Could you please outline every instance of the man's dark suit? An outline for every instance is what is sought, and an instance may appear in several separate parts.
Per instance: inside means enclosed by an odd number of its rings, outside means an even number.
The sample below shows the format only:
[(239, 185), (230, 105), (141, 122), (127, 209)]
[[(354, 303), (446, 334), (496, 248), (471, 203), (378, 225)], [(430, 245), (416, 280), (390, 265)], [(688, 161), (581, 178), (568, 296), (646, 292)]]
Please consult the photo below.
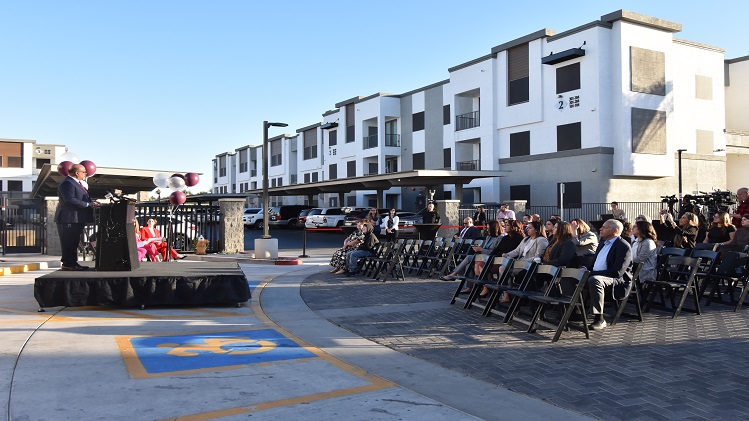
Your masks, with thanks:
[(70, 267), (77, 266), (77, 249), (81, 235), (85, 227), (85, 224), (93, 221), (93, 212), (90, 206), (91, 200), (89, 195), (77, 179), (68, 175), (60, 184), (58, 188), (58, 193), (59, 201), (55, 216), (59, 234), (62, 252), (62, 257), (61, 261), (63, 266)]
[(461, 228), (455, 235), (459, 238), (466, 239), (470, 239), (474, 240), (483, 238), (481, 229), (474, 226), (470, 226), (467, 230), (463, 236), (464, 237), (460, 237), (460, 233), (464, 230)]
[[(630, 292), (632, 285), (632, 275), (631, 268), (632, 256), (631, 249), (628, 243), (617, 237), (617, 240), (613, 242), (606, 258), (606, 270), (593, 271), (591, 267), (590, 277), (598, 275), (614, 279), (612, 293), (614, 299), (623, 299)], [(593, 262), (597, 258), (604, 245), (605, 241), (599, 243)]]

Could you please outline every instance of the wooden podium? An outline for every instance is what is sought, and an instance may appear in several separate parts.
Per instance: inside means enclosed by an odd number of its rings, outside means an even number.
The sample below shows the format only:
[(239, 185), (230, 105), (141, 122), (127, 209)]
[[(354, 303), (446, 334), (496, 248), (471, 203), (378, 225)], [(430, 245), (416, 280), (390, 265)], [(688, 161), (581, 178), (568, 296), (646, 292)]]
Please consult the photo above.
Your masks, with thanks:
[(140, 268), (137, 250), (136, 240), (133, 222), (135, 217), (135, 206), (125, 201), (121, 201), (110, 204), (102, 205), (99, 210), (96, 253), (96, 271), (129, 271)]

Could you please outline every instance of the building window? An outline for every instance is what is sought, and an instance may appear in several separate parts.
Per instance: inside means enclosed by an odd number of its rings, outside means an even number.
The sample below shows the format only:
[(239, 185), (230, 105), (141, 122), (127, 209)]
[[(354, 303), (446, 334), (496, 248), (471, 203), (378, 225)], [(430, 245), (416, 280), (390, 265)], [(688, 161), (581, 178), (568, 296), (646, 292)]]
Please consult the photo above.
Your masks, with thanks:
[(443, 168), (451, 169), (452, 165), (451, 148), (444, 148), (443, 151)]
[(276, 186), (279, 187), (283, 186), (283, 179), (284, 178), (280, 177), (278, 178), (277, 179)]
[(558, 94), (574, 90), (580, 89), (580, 63), (576, 63), (562, 67), (556, 69), (556, 93)]
[(239, 172), (242, 173), (246, 173), (248, 170), (248, 153), (247, 149), (243, 149), (239, 151)]
[(251, 188), (252, 190), (256, 190), (257, 188), (257, 182), (251, 182)]
[(9, 180), (7, 181), (8, 187), (8, 191), (13, 191), (18, 192), (23, 191), (23, 182), (18, 180)]
[(376, 175), (379, 173), (378, 170), (378, 165), (375, 161), (375, 163), (368, 163), (368, 173), (365, 175)]
[(413, 154), (413, 169), (416, 170), (421, 170), (425, 169), (425, 153), (423, 152), (421, 153), (417, 153)]
[(508, 64), (508, 104), (509, 106), (529, 101), (529, 51), (528, 44), (524, 44), (507, 50)]
[(521, 156), (525, 156), (530, 155), (530, 131), (524, 131), (510, 134), (510, 157)]
[[(582, 208), (581, 182), (564, 182), (564, 209), (577, 208)], [(560, 184), (562, 183), (557, 183), (557, 206), (559, 206), (560, 200)]]
[(581, 149), (581, 122), (557, 126), (557, 150), (560, 151), (577, 149)]
[(304, 148), (303, 159), (306, 160), (313, 159), (317, 158), (317, 128), (303, 131), (304, 141)]
[(346, 143), (350, 143), (355, 142), (355, 104), (349, 104), (345, 106), (346, 122)]
[(443, 125), (447, 125), (450, 124), (451, 119), (450, 110), (450, 105), (448, 104), (443, 106)]
[(337, 130), (333, 130), (328, 132), (329, 140), (328, 144), (329, 146), (333, 146), (337, 145)]
[(330, 180), (334, 180), (337, 179), (337, 164), (330, 164), (329, 167), (329, 178)]
[(225, 155), (219, 157), (219, 177), (225, 177), (227, 174), (227, 158)]
[(304, 176), (304, 183), (310, 183), (311, 178), (310, 173), (305, 173)]
[[(532, 204), (530, 203), (531, 191), (531, 185), (514, 185), (510, 187), (510, 200), (526, 200), (526, 207), (528, 207)], [(520, 215), (516, 215), (517, 218), (520, 219)]]
[(270, 153), (271, 157), (270, 162), (270, 166), (278, 166), (282, 165), (282, 141), (279, 139), (274, 141), (270, 142)]
[(51, 160), (49, 159), (36, 159), (36, 167), (37, 169), (41, 169), (45, 164), (51, 164)]
[(419, 113), (414, 113), (412, 116), (412, 127), (413, 132), (424, 130), (425, 127), (424, 112), (417, 112)]
[(312, 182), (318, 182), (319, 180), (319, 173), (317, 172), (313, 172), (312, 175)]
[(356, 161), (348, 161), (347, 164), (347, 177), (352, 178), (352, 177), (356, 177)]
[(396, 157), (392, 158), (386, 158), (385, 163), (385, 172), (388, 173), (398, 172), (398, 159), (399, 158)]
[(633, 107), (631, 110), (632, 144), (632, 152), (637, 153), (662, 155), (666, 154), (666, 111), (661, 111), (637, 108)]

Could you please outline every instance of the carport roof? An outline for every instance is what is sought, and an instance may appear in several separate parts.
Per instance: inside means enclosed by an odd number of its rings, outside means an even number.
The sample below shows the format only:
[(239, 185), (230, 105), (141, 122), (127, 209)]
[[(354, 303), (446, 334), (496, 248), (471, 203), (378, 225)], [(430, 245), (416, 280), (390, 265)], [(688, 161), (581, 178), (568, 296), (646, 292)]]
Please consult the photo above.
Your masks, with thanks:
[[(92, 197), (104, 197), (108, 190), (120, 189), (124, 194), (134, 194), (143, 191), (150, 191), (156, 188), (153, 182), (153, 177), (159, 173), (173, 174), (177, 173), (184, 174), (184, 172), (178, 171), (151, 170), (118, 168), (98, 167), (95, 174), (87, 179), (90, 193)], [(50, 164), (45, 164), (40, 171), (31, 193), (32, 197), (56, 196), (58, 187), (64, 177), (57, 172), (57, 167)]]

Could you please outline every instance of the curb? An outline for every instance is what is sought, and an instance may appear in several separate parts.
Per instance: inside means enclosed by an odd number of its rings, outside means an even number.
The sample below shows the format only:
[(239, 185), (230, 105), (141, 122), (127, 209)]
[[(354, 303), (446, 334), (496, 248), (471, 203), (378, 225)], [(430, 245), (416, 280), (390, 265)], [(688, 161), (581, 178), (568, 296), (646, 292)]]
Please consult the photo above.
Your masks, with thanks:
[(49, 269), (48, 262), (37, 262), (35, 263), (30, 263), (21, 265), (17, 265), (4, 267), (0, 267), (0, 276), (7, 276), (12, 274), (21, 273), (32, 271)]

